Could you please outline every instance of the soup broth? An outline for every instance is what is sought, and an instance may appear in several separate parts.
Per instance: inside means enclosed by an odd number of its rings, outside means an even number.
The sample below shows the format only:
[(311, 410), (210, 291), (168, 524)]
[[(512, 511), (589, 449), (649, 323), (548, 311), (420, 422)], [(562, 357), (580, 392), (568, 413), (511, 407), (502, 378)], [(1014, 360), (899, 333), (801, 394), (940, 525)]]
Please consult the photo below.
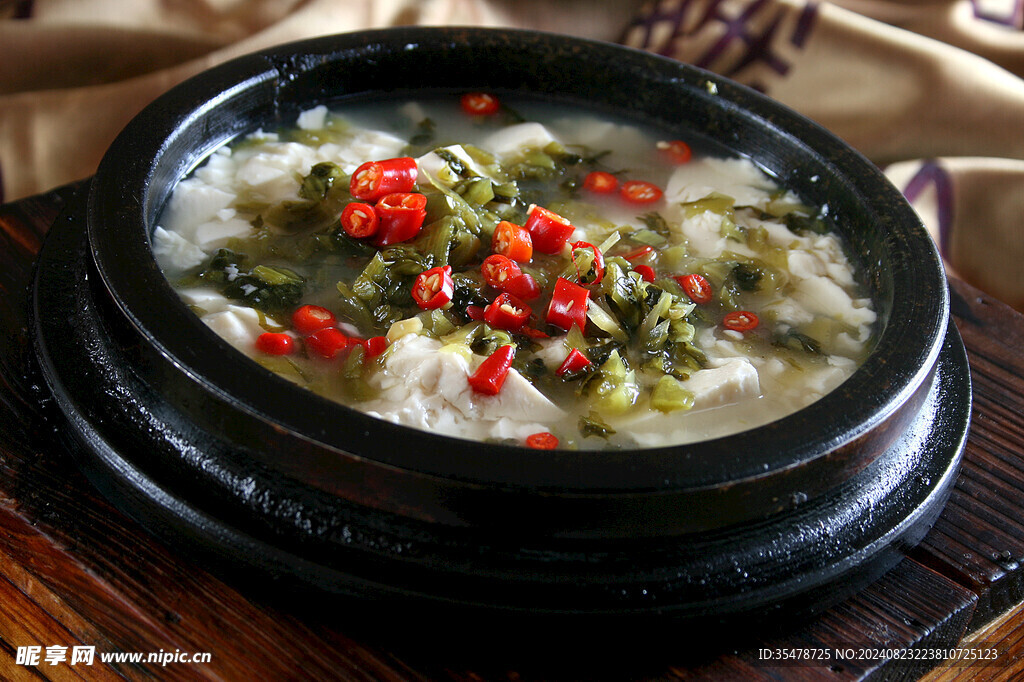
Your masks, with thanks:
[(693, 442), (753, 428), (792, 413), (832, 390), (852, 373), (869, 351), (876, 316), (826, 210), (807, 205), (745, 158), (729, 157), (693, 136), (654, 130), (581, 109), (470, 93), (413, 101), (314, 107), (286, 130), (258, 131), (218, 150), (175, 189), (153, 235), (154, 254), (185, 303), (225, 340), (267, 369), (354, 409), (407, 426), (469, 439), (506, 441), (538, 448), (651, 447)]

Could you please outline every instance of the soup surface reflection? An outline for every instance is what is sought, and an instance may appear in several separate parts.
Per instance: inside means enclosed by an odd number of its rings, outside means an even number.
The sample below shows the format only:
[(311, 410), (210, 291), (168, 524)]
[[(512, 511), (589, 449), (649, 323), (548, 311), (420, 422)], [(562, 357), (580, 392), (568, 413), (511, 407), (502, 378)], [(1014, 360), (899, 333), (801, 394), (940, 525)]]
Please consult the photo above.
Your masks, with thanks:
[(484, 92), (423, 101), (310, 109), (289, 130), (259, 131), (215, 151), (201, 167), (177, 185), (153, 235), (153, 252), (183, 300), (221, 337), (265, 368), (345, 405), (389, 421), (462, 438), (513, 442), (537, 448), (649, 447), (692, 442), (750, 429), (798, 410), (835, 388), (853, 372), (870, 349), (876, 316), (824, 208), (808, 206), (746, 159), (724, 157), (696, 137), (683, 139), (589, 112), (523, 101), (507, 104)]

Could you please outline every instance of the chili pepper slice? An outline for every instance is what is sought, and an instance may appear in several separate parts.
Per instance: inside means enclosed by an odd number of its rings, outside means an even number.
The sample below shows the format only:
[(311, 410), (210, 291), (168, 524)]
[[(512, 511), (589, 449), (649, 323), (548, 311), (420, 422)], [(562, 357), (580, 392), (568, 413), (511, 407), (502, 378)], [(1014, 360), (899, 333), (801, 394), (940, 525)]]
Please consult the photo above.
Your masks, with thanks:
[(353, 202), (346, 205), (340, 217), (340, 223), (345, 233), (354, 238), (359, 239), (370, 237), (376, 234), (379, 228), (379, 219), (374, 208), (371, 204), (359, 202)]
[(555, 435), (549, 432), (541, 432), (532, 434), (525, 439), (526, 446), (534, 449), (549, 450), (556, 449), (559, 445), (559, 440)]
[(692, 150), (688, 144), (680, 140), (673, 140), (669, 141), (660, 141), (656, 143), (656, 147), (673, 163), (678, 164), (684, 164), (689, 162), (692, 157)]
[(654, 270), (650, 265), (641, 264), (633, 267), (634, 271), (641, 275), (644, 280), (648, 282), (652, 282), (656, 279), (656, 274)]
[(487, 395), (497, 395), (500, 391), (503, 384), (511, 368), (514, 359), (515, 349), (514, 345), (504, 345), (496, 350), (482, 362), (475, 372), (468, 377), (468, 383), (474, 391)]
[(577, 274), (580, 282), (584, 284), (599, 284), (603, 278), (605, 270), (605, 266), (603, 253), (595, 246), (589, 242), (577, 241), (572, 244), (572, 261), (576, 264), (576, 250), (581, 249), (589, 249), (593, 252), (594, 257), (587, 272), (580, 272), (577, 266)]
[(497, 113), (500, 109), (500, 102), (497, 97), (491, 94), (483, 92), (474, 92), (464, 94), (460, 99), (460, 105), (464, 112), (470, 115), (491, 115)]
[(676, 280), (690, 299), (695, 303), (700, 304), (707, 304), (712, 300), (713, 292), (710, 283), (700, 274), (693, 273), (682, 276), (675, 277)]
[(257, 350), (263, 353), (271, 355), (287, 355), (292, 353), (294, 349), (294, 339), (289, 334), (274, 332), (264, 332), (258, 336), (255, 342), (255, 346)]
[(739, 332), (746, 332), (755, 329), (759, 324), (759, 318), (755, 313), (748, 311), (733, 311), (728, 313), (724, 316), (722, 324), (726, 329)]
[(380, 247), (409, 240), (418, 234), (425, 219), (427, 199), (425, 195), (417, 193), (393, 193), (380, 198), (375, 207), (375, 211), (380, 221), (380, 226), (373, 242), (376, 246)]
[(365, 348), (364, 361), (369, 360), (378, 356), (386, 350), (389, 344), (386, 336), (376, 336), (370, 338), (363, 342), (364, 350)]
[(654, 252), (653, 246), (645, 245), (621, 255), (621, 257), (631, 262), (639, 260)]
[(507, 281), (522, 274), (521, 270), (517, 263), (506, 256), (499, 254), (493, 254), (485, 258), (481, 266), (481, 272), (485, 282), (489, 285), (503, 290)]
[(655, 202), (661, 199), (663, 195), (662, 190), (652, 183), (646, 181), (634, 180), (630, 180), (623, 184), (620, 193), (621, 197), (630, 203), (639, 204), (647, 204)]
[(597, 194), (609, 194), (614, 192), (618, 188), (619, 182), (617, 177), (609, 172), (601, 171), (592, 171), (584, 178), (583, 185), (584, 189)]
[(575, 324), (581, 331), (585, 329), (590, 290), (559, 276), (556, 282), (546, 316), (547, 322), (567, 331)]
[(307, 304), (300, 307), (292, 314), (292, 323), (295, 330), (303, 335), (307, 335), (324, 328), (334, 326), (337, 321), (335, 315), (329, 310), (320, 306)]
[(482, 321), (484, 318), (484, 308), (478, 305), (471, 304), (466, 306), (466, 315), (470, 320), (477, 321)]
[(575, 230), (568, 219), (537, 205), (532, 205), (524, 227), (531, 235), (534, 250), (547, 254), (559, 253)]
[(349, 339), (339, 330), (333, 327), (329, 327), (317, 331), (305, 338), (305, 342), (307, 347), (321, 357), (327, 359), (333, 359), (340, 353), (349, 347)]
[(484, 321), (492, 327), (508, 331), (517, 332), (523, 328), (532, 313), (532, 309), (522, 301), (509, 293), (502, 293), (490, 304), (484, 309)]
[(452, 277), (452, 269), (450, 265), (433, 267), (421, 273), (416, 277), (412, 289), (412, 296), (417, 305), (422, 309), (426, 310), (440, 308), (448, 304), (454, 296), (454, 285)]
[(529, 273), (522, 273), (507, 280), (502, 288), (504, 291), (525, 301), (530, 301), (535, 299), (541, 295), (541, 288), (535, 279)]
[(512, 260), (519, 262), (527, 262), (531, 260), (533, 252), (533, 242), (530, 233), (523, 227), (507, 221), (501, 221), (496, 226), (492, 240), (491, 248), (494, 253), (501, 254)]
[(591, 365), (591, 361), (580, 351), (574, 347), (569, 353), (561, 365), (556, 371), (557, 377), (563, 377), (567, 375), (573, 375)]
[(365, 201), (375, 201), (388, 194), (409, 192), (415, 187), (418, 171), (415, 159), (407, 156), (377, 161), (371, 161), (364, 163), (358, 167), (351, 177), (350, 184), (350, 192), (353, 197)]

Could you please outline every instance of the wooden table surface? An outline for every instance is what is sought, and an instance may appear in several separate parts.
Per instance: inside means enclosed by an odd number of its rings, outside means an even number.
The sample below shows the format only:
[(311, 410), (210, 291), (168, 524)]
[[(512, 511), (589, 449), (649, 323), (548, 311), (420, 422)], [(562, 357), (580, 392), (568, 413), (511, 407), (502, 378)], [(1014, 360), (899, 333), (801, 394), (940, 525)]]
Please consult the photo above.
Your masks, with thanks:
[[(0, 207), (0, 324), (7, 333), (0, 335), (0, 680), (66, 680), (179, 679), (183, 680), (658, 679), (829, 680), (883, 679), (1020, 679), (1024, 672), (1024, 517), (1024, 316), (962, 282), (951, 281), (954, 318), (967, 346), (975, 392), (972, 424), (961, 472), (947, 507), (926, 539), (880, 580), (811, 621), (772, 632), (755, 641), (725, 641), (697, 652), (687, 646), (687, 632), (667, 632), (664, 641), (645, 649), (614, 645), (549, 647), (530, 640), (530, 632), (465, 638), (422, 614), (384, 613), (372, 622), (345, 609), (314, 613), (291, 608), (265, 594), (233, 587), (180, 552), (153, 539), (143, 528), (111, 507), (82, 476), (67, 453), (51, 445), (52, 430), (24, 368), (30, 356), (25, 324), (26, 294), (33, 261), (48, 228), (77, 184)], [(940, 660), (817, 661), (771, 667), (761, 651), (835, 651), (854, 646), (933, 652), (964, 644), (997, 651), (997, 660), (969, 665)], [(102, 655), (136, 653), (161, 655), (166, 662), (102, 662)], [(531, 654), (536, 650), (561, 652), (559, 663)], [(184, 662), (183, 656), (208, 653), (208, 662)], [(72, 662), (76, 648), (94, 660)], [(24, 663), (33, 651), (39, 655), (37, 666)]]

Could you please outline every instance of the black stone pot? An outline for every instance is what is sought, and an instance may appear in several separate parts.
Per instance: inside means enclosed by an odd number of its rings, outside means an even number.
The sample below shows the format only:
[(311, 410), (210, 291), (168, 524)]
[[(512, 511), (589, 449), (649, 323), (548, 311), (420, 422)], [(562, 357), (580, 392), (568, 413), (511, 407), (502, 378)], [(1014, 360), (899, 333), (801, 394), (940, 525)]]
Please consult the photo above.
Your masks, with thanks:
[[(950, 490), (968, 429), (970, 385), (964, 348), (949, 320), (947, 286), (937, 252), (909, 205), (872, 165), (825, 130), (753, 91), (684, 64), (616, 46), (530, 32), (458, 29), (399, 29), (314, 39), (245, 57), (208, 71), (159, 98), (128, 126), (107, 153), (87, 195), (73, 202), (51, 231), (37, 269), (34, 330), (39, 365), (87, 473), (112, 500), (161, 536), (208, 560), (293, 591), (361, 598), (396, 598), (513, 613), (637, 615), (665, 614), (681, 619), (806, 612), (833, 602), (887, 570), (930, 526)], [(698, 135), (750, 157), (810, 202), (828, 206), (862, 269), (879, 314), (878, 345), (862, 367), (836, 391), (790, 417), (744, 433), (691, 445), (622, 452), (549, 452), (447, 438), (386, 423), (326, 401), (265, 371), (224, 343), (183, 305), (162, 275), (150, 250), (150, 231), (174, 184), (219, 144), (257, 128), (290, 123), (299, 111), (316, 104), (415, 92), (480, 90), (536, 95), (624, 114), (682, 135)]]

